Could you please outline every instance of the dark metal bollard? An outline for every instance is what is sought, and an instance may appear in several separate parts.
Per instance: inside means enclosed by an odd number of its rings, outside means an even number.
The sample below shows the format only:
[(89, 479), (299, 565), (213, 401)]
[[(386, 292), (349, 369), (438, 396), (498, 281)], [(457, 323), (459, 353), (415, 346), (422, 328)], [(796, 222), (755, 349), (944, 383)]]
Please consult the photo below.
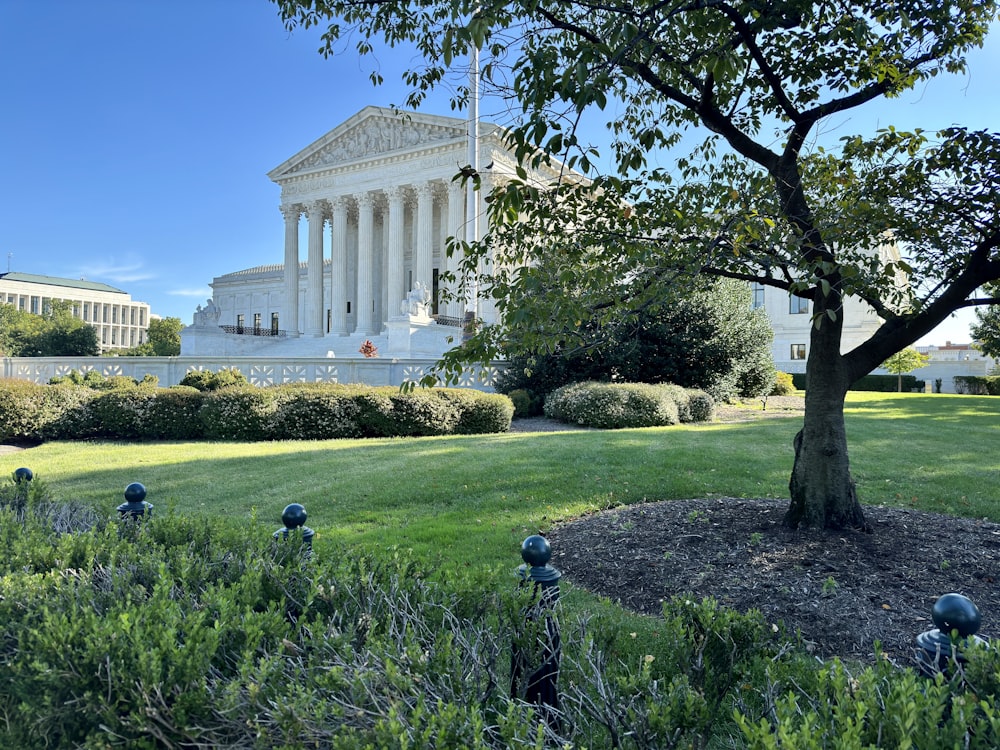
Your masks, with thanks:
[(15, 483), (19, 485), (23, 482), (28, 483), (33, 480), (33, 473), (31, 469), (26, 467), (19, 467), (13, 473), (13, 479)]
[(525, 613), (526, 622), (543, 625), (540, 629), (527, 628), (539, 634), (540, 644), (515, 644), (512, 655), (511, 698), (522, 697), (525, 701), (535, 704), (549, 727), (558, 732), (559, 721), (558, 677), (561, 653), (559, 626), (554, 611), (559, 598), (558, 580), (561, 576), (560, 571), (548, 564), (551, 557), (550, 543), (541, 535), (534, 535), (525, 539), (521, 547), (521, 556), (525, 563), (517, 568), (521, 587), (531, 582), (536, 599)]
[(282, 513), (281, 520), (284, 526), (273, 533), (273, 539), (287, 540), (294, 529), (301, 529), (301, 535), (304, 548), (304, 555), (308, 560), (312, 555), (312, 543), (315, 532), (304, 524), (307, 518), (306, 509), (300, 504), (294, 503), (286, 506)]
[(153, 505), (145, 501), (146, 493), (146, 489), (143, 484), (136, 482), (132, 482), (126, 487), (124, 493), (125, 502), (116, 507), (121, 519), (131, 519), (138, 521), (152, 513)]
[[(976, 635), (981, 624), (981, 615), (975, 604), (965, 596), (955, 593), (950, 593), (942, 596), (936, 601), (932, 609), (932, 620), (937, 627), (918, 635), (916, 639), (917, 643), (916, 658), (920, 672), (927, 676), (933, 676), (940, 672), (947, 673), (947, 666), (953, 662), (960, 664), (966, 661), (960, 650), (973, 643), (985, 644), (985, 639)], [(954, 630), (957, 637), (953, 640), (951, 635)]]

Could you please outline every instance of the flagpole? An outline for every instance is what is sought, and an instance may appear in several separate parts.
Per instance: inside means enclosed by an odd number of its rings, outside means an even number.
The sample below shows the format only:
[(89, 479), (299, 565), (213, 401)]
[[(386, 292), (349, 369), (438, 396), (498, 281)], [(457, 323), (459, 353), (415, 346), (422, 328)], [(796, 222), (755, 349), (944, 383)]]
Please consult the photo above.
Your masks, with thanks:
[[(471, 174), (478, 176), (479, 164), (479, 48), (474, 45), (471, 54), (469, 88), (469, 114), (467, 130), (468, 148), (468, 160)], [(477, 179), (467, 178), (466, 187), (466, 242), (471, 244), (479, 240), (479, 225), (478, 194), (475, 188)], [(478, 317), (478, 279), (474, 276), (469, 281), (466, 291), (466, 319)]]

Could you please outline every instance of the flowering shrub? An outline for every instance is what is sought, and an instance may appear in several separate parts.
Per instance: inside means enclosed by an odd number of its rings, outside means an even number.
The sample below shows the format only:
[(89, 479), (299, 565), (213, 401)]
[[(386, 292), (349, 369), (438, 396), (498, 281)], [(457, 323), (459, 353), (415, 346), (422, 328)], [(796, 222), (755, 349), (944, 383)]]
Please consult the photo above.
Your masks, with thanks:
[[(396, 388), (330, 384), (289, 384), (264, 388), (248, 386), (201, 391), (194, 384), (161, 390), (129, 379), (106, 391), (66, 383), (44, 386), (16, 380), (0, 381), (0, 439), (78, 439), (94, 437), (134, 440), (190, 439), (263, 440), (411, 436), (499, 432), (508, 431), (514, 406), (506, 396), (459, 389), (421, 389), (403, 393)], [(191, 380), (203, 385), (207, 380), (199, 377)]]
[(353, 390), (345, 386), (310, 384), (291, 384), (277, 389), (277, 405), (270, 429), (273, 439), (322, 439), (359, 437), (363, 434), (357, 420), (362, 406), (353, 399)]
[(550, 393), (545, 402), (544, 411), (547, 417), (566, 422), (607, 429), (672, 425), (682, 421), (709, 421), (714, 415), (714, 400), (703, 391), (665, 384), (614, 383), (584, 382), (567, 385)]
[(271, 433), (270, 425), (276, 410), (276, 396), (275, 389), (258, 388), (247, 386), (229, 388), (207, 392), (199, 414), (206, 438), (213, 439), (252, 441), (269, 439)]

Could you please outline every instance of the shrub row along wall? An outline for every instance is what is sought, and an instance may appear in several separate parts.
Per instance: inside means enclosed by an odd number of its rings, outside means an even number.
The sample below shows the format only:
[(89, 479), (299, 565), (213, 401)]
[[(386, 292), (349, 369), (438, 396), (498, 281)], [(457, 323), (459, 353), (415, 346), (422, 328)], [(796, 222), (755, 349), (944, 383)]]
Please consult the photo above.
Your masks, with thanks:
[(960, 394), (981, 395), (1000, 395), (1000, 376), (955, 376), (954, 381), (956, 392)]
[[(897, 392), (900, 387), (899, 377), (895, 375), (887, 375), (869, 374), (859, 379), (850, 386), (849, 390), (854, 391), (883, 392)], [(925, 381), (917, 379), (914, 375), (902, 375), (902, 392), (918, 391), (922, 393), (925, 389)], [(806, 391), (807, 381), (805, 373), (793, 373), (792, 377), (795, 388)]]
[(191, 439), (256, 440), (312, 439), (473, 434), (508, 431), (514, 408), (507, 396), (462, 389), (436, 389), (401, 392), (396, 388), (321, 384), (290, 384), (265, 388), (242, 386), (204, 393), (186, 386), (161, 389), (144, 385), (128, 385), (101, 391), (70, 384), (40, 385), (18, 380), (0, 380), (0, 440), (30, 439), (35, 440), (100, 438), (134, 440)]

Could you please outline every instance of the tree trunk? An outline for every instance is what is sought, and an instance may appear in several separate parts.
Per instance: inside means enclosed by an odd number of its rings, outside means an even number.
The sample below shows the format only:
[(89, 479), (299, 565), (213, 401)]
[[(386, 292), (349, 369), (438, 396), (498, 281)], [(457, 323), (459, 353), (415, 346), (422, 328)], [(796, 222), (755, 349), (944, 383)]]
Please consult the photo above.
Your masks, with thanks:
[(829, 529), (856, 529), (871, 531), (857, 498), (855, 484), (850, 472), (844, 413), (845, 396), (851, 380), (839, 350), (840, 326), (823, 319), (819, 327), (814, 327), (811, 336), (811, 349), (807, 365), (807, 384), (803, 427), (794, 438), (795, 457), (789, 486), (791, 503), (782, 523), (791, 528), (805, 527)]

